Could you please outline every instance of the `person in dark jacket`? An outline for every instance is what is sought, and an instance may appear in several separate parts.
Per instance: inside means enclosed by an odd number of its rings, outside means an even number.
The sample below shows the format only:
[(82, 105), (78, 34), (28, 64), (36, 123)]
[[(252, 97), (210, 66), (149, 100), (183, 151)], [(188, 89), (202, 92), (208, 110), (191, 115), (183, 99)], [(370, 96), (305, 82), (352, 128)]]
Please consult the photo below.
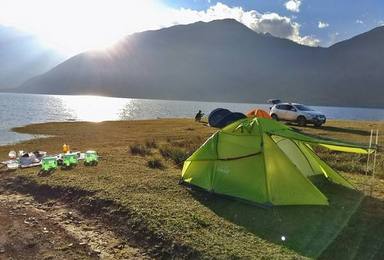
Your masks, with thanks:
[(204, 114), (203, 114), (201, 110), (199, 110), (197, 114), (195, 116), (195, 120), (196, 122), (200, 122), (202, 117), (203, 117)]

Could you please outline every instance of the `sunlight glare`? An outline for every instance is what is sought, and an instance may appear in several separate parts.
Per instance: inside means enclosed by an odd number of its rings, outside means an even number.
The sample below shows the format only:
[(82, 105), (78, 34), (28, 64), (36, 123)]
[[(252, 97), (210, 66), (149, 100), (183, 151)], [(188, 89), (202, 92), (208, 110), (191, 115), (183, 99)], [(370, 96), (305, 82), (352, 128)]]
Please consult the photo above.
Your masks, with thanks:
[(117, 98), (104, 97), (100, 96), (84, 95), (79, 95), (77, 96), (55, 96), (63, 100), (63, 107), (71, 116), (73, 120), (86, 121), (95, 122), (99, 122), (107, 120), (118, 120), (120, 112), (126, 105), (133, 101), (129, 99)]
[(42, 0), (27, 1), (21, 0), (0, 0), (0, 24), (16, 27), (21, 30), (36, 34), (42, 41), (55, 48), (74, 53), (92, 49), (98, 49), (108, 47), (126, 35), (151, 28), (156, 29), (156, 25), (159, 24), (157, 12), (166, 8), (159, 1), (151, 0), (130, 1), (126, 0)]

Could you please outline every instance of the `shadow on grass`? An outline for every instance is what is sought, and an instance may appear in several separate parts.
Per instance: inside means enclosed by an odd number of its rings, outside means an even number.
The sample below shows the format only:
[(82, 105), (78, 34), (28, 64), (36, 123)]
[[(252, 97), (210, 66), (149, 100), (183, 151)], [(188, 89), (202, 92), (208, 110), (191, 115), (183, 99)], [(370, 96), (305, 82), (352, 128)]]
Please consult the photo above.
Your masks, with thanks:
[(320, 257), (320, 259), (384, 259), (384, 201), (370, 197), (365, 197), (360, 206), (358, 211), (353, 215), (348, 224), (334, 241), (323, 253)]
[(263, 208), (252, 205), (233, 199), (212, 194), (196, 189), (191, 189), (192, 196), (218, 215), (235, 224), (244, 227), (247, 231), (252, 233), (259, 237), (274, 243), (285, 246), (304, 256), (317, 258), (339, 234), (359, 207), (363, 195), (359, 192), (341, 187), (340, 186), (328, 183), (319, 187), (323, 193), (327, 196), (330, 202), (330, 206), (284, 206), (268, 208)]

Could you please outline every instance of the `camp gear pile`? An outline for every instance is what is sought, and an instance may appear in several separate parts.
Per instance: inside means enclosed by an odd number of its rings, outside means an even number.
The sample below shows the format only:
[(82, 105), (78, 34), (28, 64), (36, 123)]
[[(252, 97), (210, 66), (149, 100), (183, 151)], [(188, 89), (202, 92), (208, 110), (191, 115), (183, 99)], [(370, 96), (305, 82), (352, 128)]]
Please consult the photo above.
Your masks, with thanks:
[(64, 150), (67, 152), (59, 154), (50, 156), (45, 152), (41, 151), (29, 152), (19, 151), (19, 156), (17, 156), (15, 151), (10, 151), (9, 156), (9, 160), (1, 162), (2, 167), (7, 167), (8, 170), (15, 170), (19, 168), (25, 168), (41, 166), (41, 172), (50, 172), (56, 170), (60, 166), (64, 169), (70, 169), (78, 165), (79, 160), (84, 160), (84, 166), (96, 166), (98, 163), (100, 157), (96, 151), (90, 150), (84, 153), (78, 152), (73, 152), (69, 151), (69, 145), (65, 145)]

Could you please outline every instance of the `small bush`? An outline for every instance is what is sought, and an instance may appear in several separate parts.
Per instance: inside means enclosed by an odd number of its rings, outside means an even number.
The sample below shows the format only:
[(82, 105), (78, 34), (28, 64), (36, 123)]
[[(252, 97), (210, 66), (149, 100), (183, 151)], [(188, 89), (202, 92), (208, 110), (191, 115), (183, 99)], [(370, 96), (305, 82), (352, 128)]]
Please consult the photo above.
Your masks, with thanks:
[(170, 159), (171, 160), (177, 165), (180, 167), (182, 167), (182, 163), (193, 153), (189, 151), (181, 148), (179, 147), (171, 146), (167, 145), (160, 148), (160, 152), (162, 156), (166, 159)]
[(147, 148), (151, 148), (155, 149), (158, 148), (158, 145), (154, 139), (150, 139), (152, 140), (147, 140), (145, 143), (145, 144)]
[(139, 155), (144, 156), (149, 155), (151, 154), (151, 150), (147, 147), (145, 145), (139, 144), (134, 144), (130, 146), (130, 151), (132, 155)]
[(161, 159), (159, 158), (152, 158), (147, 161), (147, 165), (149, 168), (156, 169), (161, 169), (161, 170), (165, 169), (165, 167)]

